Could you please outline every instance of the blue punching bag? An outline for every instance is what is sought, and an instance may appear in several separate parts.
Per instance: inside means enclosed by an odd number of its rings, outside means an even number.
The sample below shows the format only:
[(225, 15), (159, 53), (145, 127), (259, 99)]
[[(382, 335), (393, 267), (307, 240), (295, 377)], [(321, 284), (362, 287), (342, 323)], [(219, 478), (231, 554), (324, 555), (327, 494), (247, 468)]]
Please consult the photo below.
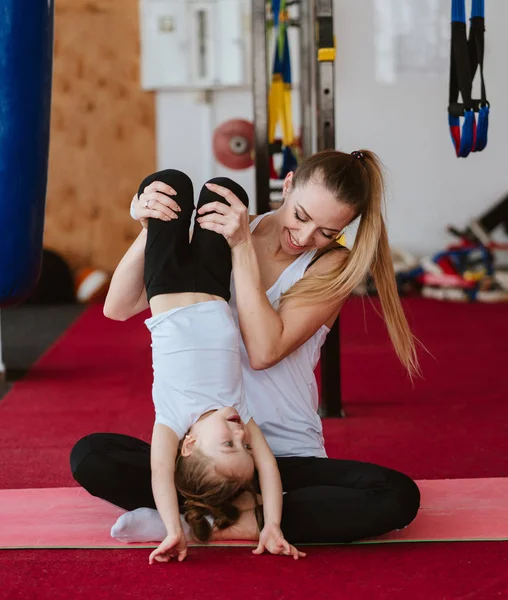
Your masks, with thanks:
[(48, 163), (53, 45), (54, 0), (2, 0), (0, 11), (0, 307), (17, 303), (29, 296), (36, 284), (40, 273)]

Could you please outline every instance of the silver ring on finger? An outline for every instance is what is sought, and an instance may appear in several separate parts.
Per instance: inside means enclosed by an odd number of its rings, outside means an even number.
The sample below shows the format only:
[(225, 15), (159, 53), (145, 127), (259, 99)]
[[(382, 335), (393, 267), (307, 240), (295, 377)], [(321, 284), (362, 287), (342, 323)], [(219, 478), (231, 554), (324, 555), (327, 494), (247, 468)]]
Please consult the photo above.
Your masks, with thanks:
[(146, 208), (149, 208), (149, 199), (147, 199), (144, 204), (145, 209)]

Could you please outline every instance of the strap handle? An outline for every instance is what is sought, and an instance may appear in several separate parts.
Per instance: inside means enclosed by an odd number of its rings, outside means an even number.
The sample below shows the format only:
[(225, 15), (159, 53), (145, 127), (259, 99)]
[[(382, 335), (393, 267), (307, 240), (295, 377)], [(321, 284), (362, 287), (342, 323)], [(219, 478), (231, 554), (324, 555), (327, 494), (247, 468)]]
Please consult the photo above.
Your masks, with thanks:
[[(484, 9), (484, 0), (473, 0), (472, 6), (470, 31), (468, 40), (466, 28), (466, 11), (465, 0), (452, 0), (452, 9), (450, 67), (449, 103), (448, 107), (450, 132), (455, 149), (457, 157), (467, 157), (471, 151), (480, 151), (484, 149), (487, 143), (487, 139), (489, 112), (489, 105), (487, 101), (483, 67), (484, 57), (484, 34), (485, 30)], [(481, 100), (472, 99), (473, 80), (479, 67), (481, 78)], [(461, 133), (460, 126), (460, 119), (464, 115), (464, 122)], [(475, 112), (479, 112), (478, 127), (475, 118)], [(459, 91), (463, 101), (459, 103)]]
[(479, 114), (478, 119), (476, 141), (473, 151), (477, 152), (481, 151), (486, 147), (488, 138), (488, 130), (490, 106), (487, 100), (484, 72), (485, 23), (484, 12), (484, 0), (473, 0), (469, 41), (469, 53), (473, 80), (479, 67), (481, 82), (481, 98), (476, 109)]

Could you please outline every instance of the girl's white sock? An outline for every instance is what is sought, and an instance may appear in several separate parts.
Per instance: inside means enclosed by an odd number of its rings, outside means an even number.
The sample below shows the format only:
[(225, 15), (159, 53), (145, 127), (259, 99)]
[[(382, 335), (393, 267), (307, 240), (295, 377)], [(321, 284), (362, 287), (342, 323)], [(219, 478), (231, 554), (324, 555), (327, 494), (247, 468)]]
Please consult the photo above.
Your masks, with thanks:
[[(131, 511), (127, 512), (120, 516), (111, 529), (111, 537), (125, 543), (134, 543), (161, 542), (166, 536), (166, 529), (162, 520), (159, 515), (158, 511), (154, 509), (144, 507)], [(183, 530), (187, 539), (191, 539), (189, 526), (186, 522), (182, 515), (180, 515)], [(207, 516), (207, 520), (213, 525), (213, 521), (211, 517)]]
[[(158, 511), (154, 509), (143, 507), (123, 514), (118, 519), (111, 529), (111, 537), (125, 543), (146, 542), (161, 542), (166, 536), (166, 529), (162, 520), (159, 515)], [(182, 520), (182, 526), (187, 537), (188, 524)]]

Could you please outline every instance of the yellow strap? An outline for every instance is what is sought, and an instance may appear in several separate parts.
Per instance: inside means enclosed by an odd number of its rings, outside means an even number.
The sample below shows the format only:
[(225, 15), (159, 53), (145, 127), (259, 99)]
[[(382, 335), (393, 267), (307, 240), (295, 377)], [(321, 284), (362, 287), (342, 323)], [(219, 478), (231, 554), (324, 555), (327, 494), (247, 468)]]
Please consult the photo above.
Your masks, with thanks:
[(283, 114), (282, 131), (283, 129), (283, 142), (285, 146), (291, 146), (294, 141), (294, 136), (292, 116), (291, 86), (285, 84), (284, 88), (283, 97), (284, 101)]
[(269, 119), (268, 132), (268, 138), (270, 143), (273, 143), (275, 139), (277, 123), (282, 120), (283, 116), (284, 94), (284, 89), (282, 79), (276, 75), (273, 79), (270, 87), (269, 96), (269, 106), (268, 115)]
[(486, 275), (486, 270), (484, 269), (481, 271), (476, 272), (472, 271), (465, 271), (463, 275), (463, 278), (467, 281), (473, 282), (477, 282), (484, 278)]
[(274, 76), (269, 92), (269, 98), (268, 100), (269, 108), (268, 139), (270, 144), (275, 141), (277, 124), (280, 124), (282, 135), (283, 144), (290, 147), (294, 142), (294, 132), (292, 116), (292, 108), (291, 87), (283, 83), (279, 76)]

